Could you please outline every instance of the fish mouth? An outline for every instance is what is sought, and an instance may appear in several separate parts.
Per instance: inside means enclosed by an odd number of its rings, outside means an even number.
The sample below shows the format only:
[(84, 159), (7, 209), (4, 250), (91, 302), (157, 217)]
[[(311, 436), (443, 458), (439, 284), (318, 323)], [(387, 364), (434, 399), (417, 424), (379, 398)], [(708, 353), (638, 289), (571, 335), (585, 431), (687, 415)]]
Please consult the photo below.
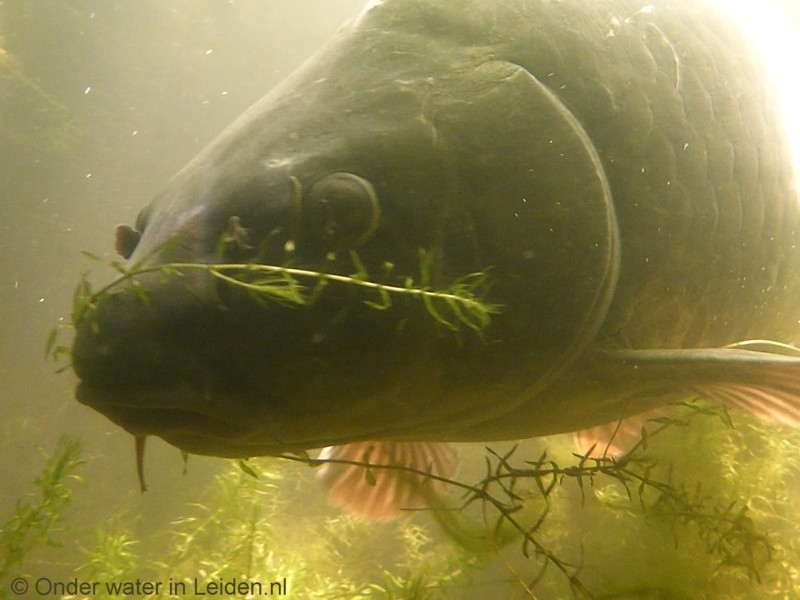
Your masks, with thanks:
[[(296, 449), (298, 444), (283, 443), (268, 430), (276, 419), (254, 413), (253, 404), (234, 394), (207, 390), (199, 391), (188, 385), (177, 384), (147, 389), (107, 389), (80, 382), (75, 395), (79, 402), (94, 409), (136, 437), (156, 436), (189, 453), (234, 458), (244, 458), (259, 455), (275, 455)], [(299, 445), (307, 448), (310, 441)]]
[(242, 458), (296, 452), (402, 431), (398, 424), (421, 419), (409, 401), (394, 400), (390, 410), (380, 410), (387, 393), (391, 395), (429, 352), (419, 343), (432, 326), (425, 321), (411, 323), (399, 335), (397, 321), (408, 313), (402, 307), (383, 312), (367, 307), (341, 289), (325, 289), (333, 300), (296, 308), (277, 304), (266, 306), (240, 290), (223, 289), (213, 296), (201, 294), (197, 285), (190, 287), (183, 278), (152, 279), (141, 285), (147, 294), (125, 291), (102, 298), (78, 324), (72, 352), (72, 367), (80, 380), (75, 397), (136, 437), (156, 436), (191, 454)]
[[(298, 412), (286, 409), (287, 404), (276, 398), (265, 399), (262, 394), (250, 394), (231, 388), (218, 388), (207, 383), (203, 389), (187, 383), (178, 382), (148, 387), (102, 386), (81, 380), (74, 395), (80, 403), (93, 409), (137, 438), (155, 436), (190, 454), (230, 458), (248, 458), (258, 456), (275, 456), (287, 453), (304, 453), (308, 450), (364, 439), (375, 439), (385, 432), (375, 425), (365, 427), (363, 422), (341, 410), (327, 411), (321, 408), (311, 412), (301, 408)], [(330, 423), (323, 433), (320, 429), (320, 422)], [(285, 407), (281, 409), (270, 408), (271, 405)]]
[[(247, 458), (259, 455), (276, 455), (293, 451), (292, 447), (277, 442), (265, 443), (264, 421), (259, 419), (234, 419), (235, 415), (244, 413), (229, 410), (231, 403), (240, 400), (228, 394), (226, 399), (212, 396), (209, 392), (200, 393), (186, 384), (136, 390), (104, 389), (80, 382), (75, 395), (79, 402), (96, 410), (134, 436), (137, 474), (141, 491), (146, 492), (144, 461), (146, 437), (157, 436), (186, 453), (231, 458)], [(222, 415), (214, 406), (225, 406), (229, 409)]]

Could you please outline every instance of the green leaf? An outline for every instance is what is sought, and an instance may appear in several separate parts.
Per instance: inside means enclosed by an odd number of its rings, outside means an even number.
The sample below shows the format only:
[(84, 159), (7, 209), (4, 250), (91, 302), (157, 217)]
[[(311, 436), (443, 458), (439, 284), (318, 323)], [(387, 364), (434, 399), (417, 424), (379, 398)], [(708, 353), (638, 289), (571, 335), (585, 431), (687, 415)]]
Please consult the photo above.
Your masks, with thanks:
[(259, 474), (248, 461), (248, 459), (241, 458), (237, 460), (237, 464), (243, 472), (255, 479), (259, 479), (260, 478)]
[(60, 332), (59, 326), (55, 326), (51, 331), (47, 339), (45, 351), (45, 357), (51, 357), (55, 358), (53, 354), (53, 350), (55, 346), (55, 344)]

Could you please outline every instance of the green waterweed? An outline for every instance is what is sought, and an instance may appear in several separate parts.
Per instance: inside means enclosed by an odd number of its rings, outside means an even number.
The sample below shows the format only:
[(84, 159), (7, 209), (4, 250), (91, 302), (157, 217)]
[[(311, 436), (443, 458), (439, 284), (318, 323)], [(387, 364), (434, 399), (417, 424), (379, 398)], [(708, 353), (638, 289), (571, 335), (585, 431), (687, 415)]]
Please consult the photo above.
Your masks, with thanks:
[[(348, 255), (354, 272), (346, 274), (286, 266), (255, 263), (219, 263), (213, 264), (178, 262), (150, 265), (139, 262), (129, 267), (118, 261), (111, 261), (109, 265), (119, 276), (96, 291), (90, 282), (88, 273), (83, 273), (74, 293), (71, 317), (69, 324), (56, 326), (51, 332), (46, 343), (46, 355), (56, 360), (70, 353), (69, 347), (59, 343), (60, 334), (65, 330), (75, 328), (84, 318), (89, 318), (99, 303), (108, 296), (121, 293), (136, 293), (146, 302), (150, 291), (137, 278), (149, 274), (158, 274), (168, 277), (183, 277), (192, 272), (203, 272), (232, 287), (245, 290), (257, 300), (266, 304), (273, 303), (294, 307), (308, 306), (318, 301), (327, 286), (332, 283), (341, 284), (363, 292), (363, 303), (374, 310), (386, 310), (393, 306), (393, 298), (402, 297), (421, 303), (430, 317), (445, 329), (455, 332), (465, 328), (479, 335), (488, 327), (493, 316), (500, 312), (500, 306), (483, 300), (490, 286), (489, 271), (473, 273), (457, 279), (443, 289), (436, 289), (431, 285), (433, 260), (428, 254), (421, 254), (419, 282), (408, 275), (391, 284), (373, 279), (356, 253), (352, 252)], [(393, 266), (384, 262), (380, 279), (391, 279)], [(87, 257), (99, 261), (97, 256), (84, 252)]]

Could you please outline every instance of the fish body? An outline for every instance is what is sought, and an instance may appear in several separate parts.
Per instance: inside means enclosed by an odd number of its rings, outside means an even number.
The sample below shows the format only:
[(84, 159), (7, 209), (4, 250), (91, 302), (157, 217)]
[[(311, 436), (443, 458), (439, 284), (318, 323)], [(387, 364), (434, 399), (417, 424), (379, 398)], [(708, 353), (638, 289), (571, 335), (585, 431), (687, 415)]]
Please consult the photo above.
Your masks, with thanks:
[[(156, 435), (191, 453), (244, 457), (371, 441), (480, 441), (520, 438), (588, 428), (646, 411), (693, 393), (721, 399), (787, 423), (800, 423), (800, 359), (783, 345), (796, 342), (800, 328), (800, 256), (795, 172), (776, 99), (762, 62), (737, 29), (708, 3), (687, 1), (389, 0), (372, 3), (294, 74), (254, 105), (183, 169), (142, 212), (135, 226), (118, 229), (118, 249), (141, 274), (90, 304), (78, 322), (72, 357), (81, 382), (76, 396), (137, 436)], [(375, 309), (376, 296), (331, 279), (305, 306), (256, 301), (251, 293), (202, 270), (154, 271), (150, 267), (173, 263), (207, 265), (238, 263), (268, 264), (347, 276), (355, 272), (392, 285), (412, 280), (430, 290), (446, 290), (466, 276), (481, 272), (491, 284), (482, 300), (498, 309), (478, 336), (467, 327), (455, 333), (430, 316), (430, 306), (407, 296), (394, 297), (389, 308)]]

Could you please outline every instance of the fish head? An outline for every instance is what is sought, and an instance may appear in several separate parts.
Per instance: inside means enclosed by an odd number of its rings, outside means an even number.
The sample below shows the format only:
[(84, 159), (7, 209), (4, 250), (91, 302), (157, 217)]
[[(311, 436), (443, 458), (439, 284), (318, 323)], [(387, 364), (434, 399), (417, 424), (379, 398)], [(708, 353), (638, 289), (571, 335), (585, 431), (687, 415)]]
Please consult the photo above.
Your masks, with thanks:
[[(77, 397), (137, 436), (156, 435), (189, 452), (225, 456), (250, 456), (331, 445), (362, 439), (458, 438), (457, 425), (499, 415), (573, 360), (597, 330), (610, 300), (617, 263), (614, 219), (606, 180), (586, 136), (565, 108), (526, 69), (458, 35), (439, 35), (434, 18), (419, 32), (420, 19), (390, 12), (401, 3), (378, 4), (243, 115), (182, 170), (142, 212), (134, 226), (117, 229), (117, 249), (127, 258), (121, 282), (88, 299), (78, 319), (72, 361), (80, 380)], [(487, 303), (501, 305), (500, 314), (479, 336), (451, 331), (472, 318), (458, 299), (418, 293), (450, 289), (474, 272), (493, 278)]]

